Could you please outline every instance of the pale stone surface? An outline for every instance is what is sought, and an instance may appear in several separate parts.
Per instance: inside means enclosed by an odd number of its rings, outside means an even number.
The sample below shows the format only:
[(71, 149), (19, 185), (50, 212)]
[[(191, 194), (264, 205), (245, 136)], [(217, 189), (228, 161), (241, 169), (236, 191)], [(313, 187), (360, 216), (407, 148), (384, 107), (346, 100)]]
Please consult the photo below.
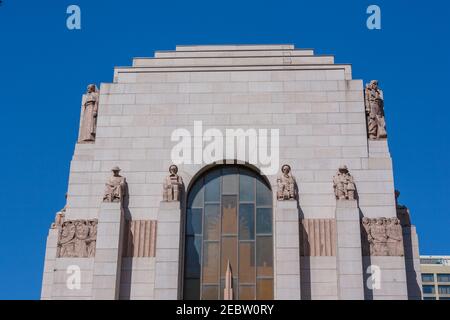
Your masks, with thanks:
[[(274, 229), (275, 235), (274, 247), (275, 252), (274, 260), (276, 264), (274, 270), (276, 281), (276, 286), (274, 294), (275, 299), (299, 300), (301, 298), (300, 281), (300, 258), (298, 255), (300, 251), (299, 242), (299, 219), (296, 201), (278, 201), (274, 212), (275, 222)], [(293, 252), (297, 253), (291, 256), (285, 254)], [(284, 281), (277, 282), (281, 275)]]
[[(104, 227), (109, 227), (111, 231), (105, 234), (99, 232), (97, 238), (97, 253), (94, 262), (94, 275), (92, 285), (92, 299), (118, 299), (120, 294), (120, 285), (122, 254), (124, 220), (121, 202), (104, 202), (101, 206), (98, 221), (98, 230), (104, 230)], [(115, 219), (110, 219), (111, 215)]]
[[(361, 252), (361, 243), (359, 215), (359, 211), (356, 200), (336, 200), (336, 218), (337, 240), (337, 253), (338, 291), (338, 298), (345, 300), (360, 300), (364, 299), (364, 295), (362, 269), (362, 259), (361, 254), (355, 256), (352, 252), (358, 251)], [(354, 283), (347, 283), (347, 276), (352, 276)]]
[(173, 257), (173, 259), (167, 259), (166, 257), (174, 251), (180, 252), (180, 224), (181, 218), (179, 201), (165, 202), (164, 201), (160, 203), (158, 215), (158, 228), (164, 230), (165, 228), (172, 229), (173, 233), (168, 235), (161, 232), (157, 232), (156, 247), (155, 279), (154, 294), (155, 299), (178, 299), (179, 295), (178, 289), (179, 285), (179, 256)]

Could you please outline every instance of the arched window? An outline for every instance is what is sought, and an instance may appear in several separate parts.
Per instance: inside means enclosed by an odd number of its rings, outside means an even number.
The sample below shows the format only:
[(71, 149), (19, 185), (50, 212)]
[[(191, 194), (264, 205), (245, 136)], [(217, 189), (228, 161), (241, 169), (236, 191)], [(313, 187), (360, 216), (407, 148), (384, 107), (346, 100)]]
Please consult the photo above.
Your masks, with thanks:
[(234, 299), (273, 299), (273, 234), (272, 211), (272, 193), (270, 187), (262, 177), (255, 172), (242, 166), (228, 165), (215, 167), (198, 178), (190, 189), (188, 196), (185, 235), (185, 247), (183, 292), (184, 299), (223, 299), (228, 260), (231, 266)]

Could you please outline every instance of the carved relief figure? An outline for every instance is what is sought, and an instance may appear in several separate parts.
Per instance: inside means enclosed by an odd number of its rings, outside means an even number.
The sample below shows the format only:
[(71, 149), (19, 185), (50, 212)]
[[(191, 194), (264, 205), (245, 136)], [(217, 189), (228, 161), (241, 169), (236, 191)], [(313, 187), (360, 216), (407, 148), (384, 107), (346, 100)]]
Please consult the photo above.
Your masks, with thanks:
[(89, 232), (89, 228), (87, 224), (87, 221), (83, 220), (76, 220), (75, 223), (75, 255), (78, 257), (87, 257), (87, 244), (86, 242), (88, 238)]
[(296, 183), (294, 178), (291, 173), (291, 166), (284, 164), (281, 169), (282, 172), (277, 179), (278, 190), (277, 193), (277, 199), (280, 200), (295, 200), (296, 198), (295, 183)]
[(333, 185), (336, 199), (343, 200), (347, 199), (350, 200), (355, 200), (355, 195), (356, 187), (353, 178), (350, 174), (348, 170), (347, 166), (343, 165), (339, 169), (337, 174), (333, 178)]
[(371, 246), (371, 255), (378, 256), (384, 256), (388, 255), (387, 248), (387, 240), (386, 229), (384, 223), (384, 218), (378, 218), (373, 220), (372, 219), (372, 224), (370, 230), (370, 235), (372, 239)]
[(75, 243), (74, 239), (75, 235), (75, 226), (73, 222), (74, 221), (67, 221), (62, 224), (62, 226), (58, 243), (59, 251), (59, 257), (74, 257), (75, 255)]
[(87, 92), (83, 95), (82, 104), (82, 118), (80, 127), (79, 142), (90, 142), (95, 141), (96, 130), (98, 107), (99, 94), (97, 88), (94, 84), (90, 84), (87, 88)]
[(368, 84), (366, 85), (365, 92), (365, 99), (369, 139), (375, 140), (385, 138), (387, 137), (385, 120), (384, 115), (384, 103), (383, 94), (382, 90), (378, 86), (378, 80), (373, 80)]
[(163, 185), (163, 201), (167, 202), (176, 201), (180, 201), (180, 195), (182, 187), (183, 181), (181, 177), (177, 174), (178, 172), (178, 167), (175, 165), (171, 165), (169, 168), (169, 173), (170, 173), (166, 178)]
[(87, 247), (87, 256), (90, 257), (94, 257), (95, 255), (96, 246), (97, 228), (98, 221), (96, 220), (92, 220), (88, 221), (89, 232), (89, 236), (86, 241)]
[(404, 253), (403, 246), (402, 227), (398, 218), (382, 218), (370, 219), (366, 217), (362, 218), (363, 237), (363, 255), (369, 255), (369, 253), (365, 248), (370, 247), (370, 255), (374, 256), (403, 256)]
[(92, 220), (75, 220), (65, 221), (62, 226), (59, 236), (58, 244), (59, 252), (58, 257), (80, 257), (78, 258), (93, 257), (95, 254), (95, 249), (97, 230), (97, 219)]
[(387, 239), (387, 246), (389, 255), (396, 256), (402, 256), (404, 251), (403, 246), (402, 239), (403, 241), (402, 232), (402, 228), (400, 222), (398, 218), (390, 218), (386, 227)]
[(126, 181), (125, 177), (122, 177), (119, 173), (121, 169), (116, 166), (111, 169), (113, 174), (105, 185), (105, 191), (103, 199), (104, 202), (120, 202), (125, 195), (126, 185)]

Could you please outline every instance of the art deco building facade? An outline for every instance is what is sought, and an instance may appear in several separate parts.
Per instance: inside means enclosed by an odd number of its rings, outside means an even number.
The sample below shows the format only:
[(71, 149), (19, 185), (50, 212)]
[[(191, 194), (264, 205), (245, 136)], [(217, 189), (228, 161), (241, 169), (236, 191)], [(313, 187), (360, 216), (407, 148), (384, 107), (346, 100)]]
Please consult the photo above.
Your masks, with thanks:
[[(113, 82), (89, 86), (82, 100), (79, 136), (71, 163), (66, 207), (57, 214), (48, 234), (41, 299), (385, 299), (421, 299), (418, 241), (406, 207), (397, 204), (385, 122), (384, 96), (375, 80), (365, 86), (361, 80), (353, 80), (350, 64), (334, 64), (333, 56), (315, 55), (311, 49), (296, 49), (291, 45), (225, 45), (221, 46), (178, 46), (175, 51), (157, 51), (154, 58), (134, 58), (132, 67), (115, 67)], [(227, 151), (220, 152), (223, 141)], [(244, 156), (237, 151), (243, 145)]]

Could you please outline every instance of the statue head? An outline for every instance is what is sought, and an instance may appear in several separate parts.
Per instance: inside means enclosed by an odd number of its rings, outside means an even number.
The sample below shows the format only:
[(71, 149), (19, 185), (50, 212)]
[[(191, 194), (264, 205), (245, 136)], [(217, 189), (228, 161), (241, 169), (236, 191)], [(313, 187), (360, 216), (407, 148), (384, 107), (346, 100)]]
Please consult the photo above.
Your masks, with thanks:
[(87, 93), (97, 92), (96, 91), (96, 85), (94, 84), (89, 84), (87, 87)]
[(288, 175), (290, 173), (291, 169), (292, 168), (288, 165), (286, 164), (284, 165), (283, 165), (281, 169), (282, 173), (285, 173), (283, 174)]
[(120, 171), (122, 170), (117, 166), (115, 166), (110, 170), (112, 171), (114, 176), (118, 176)]
[(378, 225), (383, 225), (384, 221), (384, 218), (380, 218), (382, 217), (376, 219), (377, 226)]
[(346, 165), (341, 165), (339, 168), (339, 172), (342, 173), (348, 173), (348, 169)]
[(370, 83), (370, 87), (374, 89), (378, 88), (378, 80), (372, 80)]
[(178, 167), (175, 165), (171, 165), (169, 168), (169, 173), (172, 175), (176, 175), (178, 171)]
[(363, 217), (362, 222), (365, 226), (366, 225), (370, 224), (370, 219), (367, 217)]

